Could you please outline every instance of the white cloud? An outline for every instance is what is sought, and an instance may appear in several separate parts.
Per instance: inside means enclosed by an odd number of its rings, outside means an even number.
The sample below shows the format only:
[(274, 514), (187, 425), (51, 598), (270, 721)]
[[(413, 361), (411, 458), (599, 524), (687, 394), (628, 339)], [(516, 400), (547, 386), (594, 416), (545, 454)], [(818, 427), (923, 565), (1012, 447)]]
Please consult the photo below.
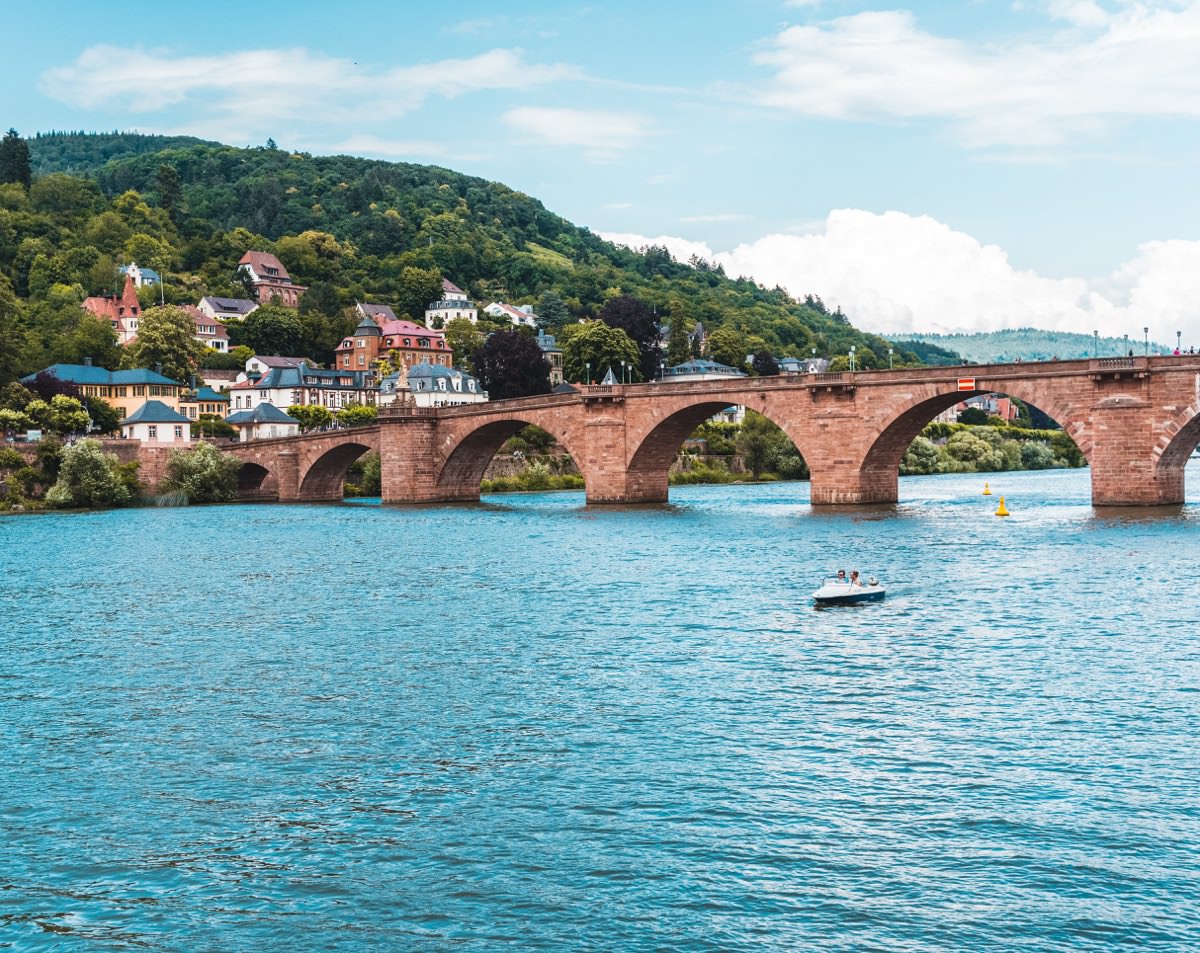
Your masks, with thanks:
[(755, 101), (807, 116), (851, 120), (944, 121), (970, 146), (1058, 146), (1080, 135), (1099, 135), (1124, 122), (1140, 118), (1200, 118), (1200, 3), (1162, 0), (1123, 4), (1110, 13), (1089, 0), (1053, 0), (1051, 15), (1071, 26), (1040, 40), (973, 42), (934, 35), (919, 28), (913, 13), (902, 11), (866, 12), (817, 24), (789, 27), (774, 37), (769, 47), (754, 54), (754, 61), (775, 71), (766, 89), (753, 91)]
[[(164, 52), (99, 45), (85, 49), (73, 63), (47, 70), (41, 77), (41, 90), (56, 100), (87, 108), (118, 106), (133, 113), (152, 113), (185, 103), (194, 110), (193, 125), (211, 125), (214, 118), (229, 124), (231, 130), (277, 128), (290, 120), (362, 125), (400, 117), (435, 96), (450, 98), (480, 90), (527, 89), (579, 75), (574, 68), (561, 64), (541, 65), (524, 61), (520, 50), (496, 49), (474, 56), (381, 70), (302, 49), (261, 49), (206, 56), (175, 56)], [(224, 138), (241, 138), (232, 132)]]
[(635, 249), (640, 249), (650, 245), (666, 247), (677, 261), (687, 262), (693, 254), (707, 260), (714, 260), (714, 254), (711, 248), (703, 242), (696, 242), (673, 236), (662, 235), (657, 237), (649, 237), (633, 233), (599, 232), (600, 237), (608, 241)]
[(649, 118), (636, 113), (540, 107), (519, 107), (504, 113), (502, 118), (508, 125), (549, 145), (582, 148), (593, 157), (602, 158), (611, 157), (633, 146), (652, 131)]
[(1200, 241), (1147, 242), (1113, 274), (1094, 280), (1077, 277), (1053, 278), (1013, 267), (1003, 249), (979, 241), (929, 217), (844, 209), (830, 212), (820, 235), (772, 234), (725, 252), (714, 252), (704, 244), (671, 237), (605, 234), (606, 239), (633, 247), (665, 244), (680, 261), (694, 253), (723, 267), (730, 276), (746, 275), (768, 286), (781, 285), (796, 297), (816, 293), (831, 307), (840, 306), (857, 327), (878, 332), (981, 330), (1024, 326), (1140, 337), (1143, 325), (1151, 327), (1151, 336), (1167, 341), (1178, 328), (1191, 338), (1200, 334)]

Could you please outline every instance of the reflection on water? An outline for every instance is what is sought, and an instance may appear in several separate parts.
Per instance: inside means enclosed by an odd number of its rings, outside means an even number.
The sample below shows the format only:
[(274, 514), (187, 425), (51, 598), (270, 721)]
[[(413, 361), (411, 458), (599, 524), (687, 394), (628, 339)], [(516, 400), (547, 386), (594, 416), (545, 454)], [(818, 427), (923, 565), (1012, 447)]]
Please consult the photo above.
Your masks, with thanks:
[[(1200, 947), (1195, 738), (1200, 724), (1200, 603), (1189, 591), (1200, 567), (1200, 507), (1093, 511), (1085, 471), (988, 475), (996, 496), (982, 497), (978, 476), (903, 479), (896, 507), (811, 510), (805, 484), (676, 488), (666, 507), (585, 508), (581, 493), (493, 496), (479, 506), (396, 508), (368, 504), (157, 509), (0, 520), (0, 885), (0, 942), (22, 950), (422, 949), (1069, 950), (1132, 947), (1174, 951)], [(881, 576), (888, 600), (848, 610), (815, 610), (807, 595), (839, 566)], [(991, 515), (1003, 493), (1013, 516)]]

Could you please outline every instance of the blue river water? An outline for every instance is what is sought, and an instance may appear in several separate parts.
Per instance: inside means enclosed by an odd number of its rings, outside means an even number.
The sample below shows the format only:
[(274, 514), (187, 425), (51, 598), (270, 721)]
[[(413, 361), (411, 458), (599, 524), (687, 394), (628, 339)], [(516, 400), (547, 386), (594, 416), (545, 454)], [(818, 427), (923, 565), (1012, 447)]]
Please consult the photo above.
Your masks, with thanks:
[[(807, 484), (677, 488), (663, 508), (585, 508), (581, 493), (493, 496), (478, 506), (389, 508), (369, 504), (168, 508), (0, 518), (0, 949), (227, 951), (528, 950), (1035, 951), (1200, 950), (1200, 502), (1164, 511), (1093, 511), (1085, 471), (989, 475), (1014, 515), (999, 519), (978, 475), (903, 479), (900, 506), (828, 511), (807, 506)], [(816, 610), (807, 598), (825, 573), (841, 567), (880, 575), (890, 588), (883, 604)], [(1190, 467), (1188, 499), (1200, 501), (1200, 466)]]

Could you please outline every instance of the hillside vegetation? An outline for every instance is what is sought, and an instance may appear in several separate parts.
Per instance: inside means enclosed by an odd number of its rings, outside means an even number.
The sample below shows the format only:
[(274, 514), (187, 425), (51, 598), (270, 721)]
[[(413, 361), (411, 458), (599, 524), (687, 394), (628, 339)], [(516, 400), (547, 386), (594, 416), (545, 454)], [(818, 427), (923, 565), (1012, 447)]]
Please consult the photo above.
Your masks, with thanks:
[[(929, 333), (896, 337), (897, 346), (915, 351), (928, 363), (957, 363), (956, 361), (935, 359), (938, 351), (978, 363), (1002, 363), (1017, 360), (1027, 361), (1080, 359), (1092, 357), (1096, 352), (1101, 357), (1126, 355), (1131, 348), (1137, 356), (1144, 353), (1144, 344), (1141, 336), (1131, 340), (1124, 337), (1100, 337), (1098, 343), (1093, 335), (1026, 328), (997, 330), (992, 332), (943, 334)], [(1151, 341), (1150, 354), (1170, 353), (1169, 349)]]
[[(239, 149), (186, 138), (111, 134), (46, 134), (27, 140), (34, 177), (28, 189), (16, 184), (0, 185), (0, 328), (8, 358), (0, 361), (0, 382), (60, 360), (105, 353), (98, 328), (81, 316), (79, 301), (116, 286), (116, 266), (134, 260), (164, 273), (166, 303), (194, 303), (204, 294), (245, 296), (234, 276), (239, 257), (250, 248), (278, 254), (297, 282), (311, 286), (300, 318), (317, 324), (307, 338), (309, 356), (328, 363), (332, 347), (352, 322), (345, 312), (357, 299), (385, 303), (419, 321), (433, 280), (446, 275), (480, 302), (534, 303), (551, 291), (566, 303), (559, 322), (595, 316), (608, 300), (624, 293), (645, 300), (664, 323), (673, 315), (702, 322), (708, 331), (729, 327), (749, 353), (844, 355), (854, 345), (860, 367), (886, 366), (888, 341), (857, 331), (841, 313), (830, 313), (815, 295), (798, 302), (782, 290), (731, 277), (704, 261), (678, 262), (663, 248), (622, 249), (546, 210), (538, 200), (503, 185), (434, 166), (287, 152), (273, 147)], [(898, 351), (897, 363), (918, 363), (917, 355)]]

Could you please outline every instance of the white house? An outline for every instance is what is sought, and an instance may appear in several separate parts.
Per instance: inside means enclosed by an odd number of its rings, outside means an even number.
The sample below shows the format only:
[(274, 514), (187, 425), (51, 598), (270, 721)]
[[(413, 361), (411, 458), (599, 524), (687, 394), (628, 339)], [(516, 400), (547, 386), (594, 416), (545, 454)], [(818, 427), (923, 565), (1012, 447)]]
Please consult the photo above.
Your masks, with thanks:
[(157, 443), (189, 443), (191, 439), (190, 427), (191, 423), (188, 417), (174, 410), (159, 400), (149, 400), (120, 422), (122, 437)]
[(240, 442), (246, 442), (250, 440), (293, 436), (299, 433), (300, 422), (269, 402), (262, 402), (252, 410), (245, 410), (231, 414), (225, 421), (237, 428)]
[(515, 326), (537, 327), (539, 320), (531, 305), (514, 306), (499, 302), (492, 302), (483, 309), (485, 313), (495, 318), (508, 320)]
[(161, 281), (160, 275), (154, 270), (150, 268), (141, 268), (134, 262), (120, 268), (120, 273), (131, 278), (137, 288), (150, 285), (159, 285)]
[(379, 400), (380, 405), (390, 404), (397, 400), (408, 401), (418, 407), (442, 407), (484, 402), (488, 400), (488, 396), (476, 379), (460, 370), (440, 365), (421, 363), (408, 368), (406, 378), (398, 371), (381, 380)]
[(464, 291), (448, 280), (442, 279), (442, 298), (429, 304), (425, 312), (425, 324), (427, 328), (443, 327), (451, 320), (464, 318), (475, 324), (478, 319), (478, 312)]
[(262, 403), (269, 403), (276, 407), (287, 407), (293, 405), (310, 405), (323, 406), (333, 411), (355, 404), (375, 405), (378, 392), (369, 373), (361, 371), (324, 369), (312, 366), (302, 358), (297, 365), (269, 366), (264, 373), (250, 373), (251, 363), (289, 361), (293, 359), (269, 358), (258, 356), (247, 361), (248, 372), (245, 378), (231, 386), (228, 394), (232, 402), (230, 411), (252, 410)]
[(206, 316), (222, 323), (230, 320), (239, 321), (258, 308), (258, 303), (249, 299), (227, 298), (212, 296), (203, 296), (196, 307)]

